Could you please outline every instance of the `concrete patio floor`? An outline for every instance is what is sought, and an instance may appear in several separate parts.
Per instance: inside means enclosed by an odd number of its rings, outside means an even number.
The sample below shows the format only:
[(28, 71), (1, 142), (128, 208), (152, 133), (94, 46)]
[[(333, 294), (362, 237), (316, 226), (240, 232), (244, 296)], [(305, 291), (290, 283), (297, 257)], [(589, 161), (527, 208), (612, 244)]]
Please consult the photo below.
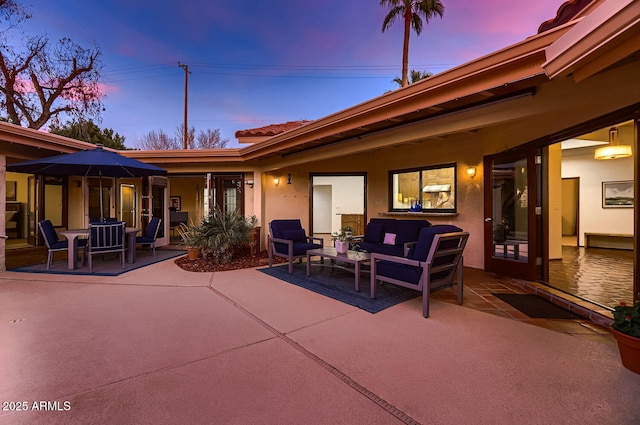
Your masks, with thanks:
[(622, 367), (616, 346), (435, 299), (428, 320), (421, 317), (421, 297), (373, 314), (278, 280), (252, 269), (217, 273), (188, 273), (169, 260), (115, 277), (97, 277), (0, 272), (0, 424), (388, 424), (401, 423), (444, 424), (640, 424), (640, 376)]

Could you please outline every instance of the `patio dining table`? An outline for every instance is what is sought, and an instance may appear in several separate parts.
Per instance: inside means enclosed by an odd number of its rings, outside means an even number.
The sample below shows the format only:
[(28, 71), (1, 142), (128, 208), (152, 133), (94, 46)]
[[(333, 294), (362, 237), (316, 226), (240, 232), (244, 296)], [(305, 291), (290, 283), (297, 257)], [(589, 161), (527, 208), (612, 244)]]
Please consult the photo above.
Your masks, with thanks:
[[(90, 228), (84, 228), (82, 229), (76, 229), (60, 230), (59, 233), (67, 238), (68, 242), (68, 269), (73, 270), (77, 268), (77, 259), (78, 237), (84, 237), (88, 238), (90, 233)], [(135, 263), (135, 258), (136, 234), (142, 229), (133, 227), (126, 227), (125, 231), (127, 235), (127, 263)]]

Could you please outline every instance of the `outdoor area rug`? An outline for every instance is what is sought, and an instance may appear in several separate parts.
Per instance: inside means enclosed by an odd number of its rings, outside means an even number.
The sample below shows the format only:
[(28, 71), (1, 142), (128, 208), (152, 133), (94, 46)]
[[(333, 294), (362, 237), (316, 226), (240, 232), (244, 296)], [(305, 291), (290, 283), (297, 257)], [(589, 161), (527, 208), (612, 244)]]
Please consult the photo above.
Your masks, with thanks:
[(293, 274), (288, 274), (287, 265), (258, 269), (259, 271), (284, 281), (359, 308), (371, 313), (376, 313), (397, 304), (420, 296), (421, 292), (393, 285), (378, 283), (376, 293), (376, 299), (370, 299), (370, 275), (366, 272), (361, 272), (360, 292), (356, 292), (354, 286), (354, 272), (328, 266), (312, 266), (310, 278), (306, 276), (306, 263), (295, 263)]
[(155, 263), (187, 254), (185, 250), (156, 249), (156, 258), (153, 257), (152, 252), (146, 249), (136, 251), (136, 262), (132, 264), (125, 263), (125, 268), (123, 269), (120, 262), (120, 256), (112, 253), (103, 255), (95, 255), (93, 259), (93, 273), (90, 273), (88, 263), (85, 265), (78, 261), (78, 268), (70, 271), (67, 267), (67, 262), (66, 258), (55, 259), (49, 270), (46, 270), (46, 257), (43, 263), (10, 269), (8, 271), (18, 272), (81, 275), (108, 276), (116, 276)]
[(563, 319), (581, 319), (583, 317), (559, 306), (534, 294), (515, 294), (493, 293), (493, 295), (512, 306), (523, 313), (532, 318)]

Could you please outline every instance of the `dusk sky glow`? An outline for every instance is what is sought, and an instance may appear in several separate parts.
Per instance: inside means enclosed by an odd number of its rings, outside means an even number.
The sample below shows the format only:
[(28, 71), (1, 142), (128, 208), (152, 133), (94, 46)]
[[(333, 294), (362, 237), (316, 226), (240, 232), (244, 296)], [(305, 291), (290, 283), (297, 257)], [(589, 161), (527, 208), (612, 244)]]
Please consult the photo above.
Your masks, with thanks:
[[(388, 9), (380, 6), (378, 0), (271, 1), (207, 0), (178, 1), (170, 0), (31, 0), (25, 2), (33, 16), (23, 28), (29, 35), (46, 34), (53, 40), (66, 36), (85, 46), (94, 41), (102, 51), (105, 112), (99, 125), (110, 128), (126, 137), (125, 146), (135, 148), (139, 138), (150, 131), (161, 129), (172, 136), (183, 119), (184, 95), (184, 72), (177, 63), (189, 65), (189, 125), (201, 130), (220, 128), (222, 136), (230, 140), (228, 147), (237, 147), (235, 131), (295, 120), (314, 120), (371, 99), (398, 87), (392, 80), (401, 75), (402, 23), (397, 21), (384, 35), (380, 28)], [(535, 34), (541, 22), (554, 18), (563, 0), (520, 1), (516, 0), (442, 0), (445, 7), (444, 19), (430, 20), (419, 37), (412, 33), (408, 68), (437, 73), (513, 44)]]

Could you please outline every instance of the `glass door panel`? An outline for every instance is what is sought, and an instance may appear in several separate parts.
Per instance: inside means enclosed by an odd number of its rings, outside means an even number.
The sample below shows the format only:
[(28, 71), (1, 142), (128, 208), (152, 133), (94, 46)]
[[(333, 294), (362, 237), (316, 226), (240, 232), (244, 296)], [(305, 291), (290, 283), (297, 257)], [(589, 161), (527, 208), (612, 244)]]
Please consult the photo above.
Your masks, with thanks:
[(521, 159), (513, 162), (494, 161), (492, 168), (492, 195), (493, 199), (491, 221), (493, 225), (492, 257), (527, 263), (529, 250), (527, 208), (528, 204), (527, 165), (526, 159)]
[(101, 178), (88, 178), (88, 200), (89, 217), (90, 221), (103, 220), (103, 219), (112, 218), (111, 207), (113, 179), (112, 178)]
[(120, 189), (120, 214), (121, 220), (125, 222), (128, 227), (136, 227), (136, 195), (136, 187), (133, 185), (121, 184)]
[(533, 280), (539, 279), (539, 273), (537, 239), (538, 219), (536, 213), (542, 209), (536, 207), (537, 181), (540, 167), (535, 162), (536, 155), (532, 150), (518, 154), (503, 154), (485, 158), (486, 179), (485, 184), (485, 266), (487, 270), (515, 277)]
[(28, 178), (27, 212), (27, 242), (31, 245), (38, 245), (40, 237), (37, 225), (39, 218), (39, 189), (41, 182), (41, 177), (31, 175)]

